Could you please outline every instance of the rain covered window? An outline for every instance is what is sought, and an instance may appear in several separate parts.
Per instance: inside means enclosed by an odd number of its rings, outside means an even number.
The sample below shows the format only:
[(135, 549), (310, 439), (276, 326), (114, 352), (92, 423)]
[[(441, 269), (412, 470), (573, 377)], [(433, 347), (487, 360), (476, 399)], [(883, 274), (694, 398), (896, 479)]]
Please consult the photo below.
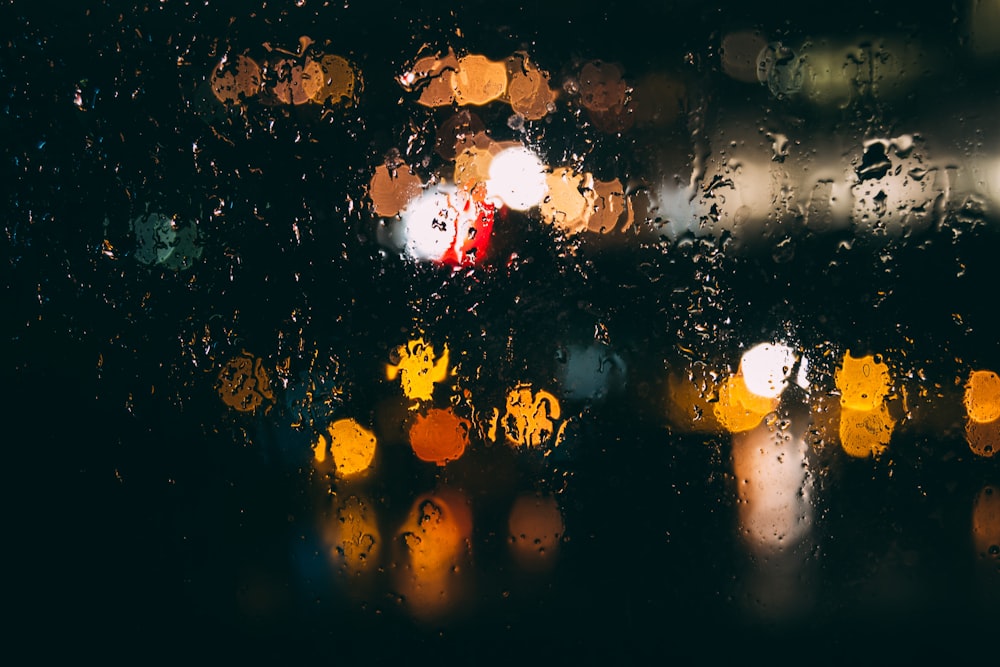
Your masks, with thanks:
[(44, 3), (7, 0), (0, 34), (5, 410), (15, 498), (15, 615), (43, 655), (247, 659), (286, 662), (545, 660), (647, 664), (649, 658), (700, 663), (751, 656), (784, 662), (866, 657), (893, 664), (938, 653), (975, 659), (994, 653), (1000, 594), (1000, 362), (1000, 1), (850, 2), (423, 3), (230, 0)]

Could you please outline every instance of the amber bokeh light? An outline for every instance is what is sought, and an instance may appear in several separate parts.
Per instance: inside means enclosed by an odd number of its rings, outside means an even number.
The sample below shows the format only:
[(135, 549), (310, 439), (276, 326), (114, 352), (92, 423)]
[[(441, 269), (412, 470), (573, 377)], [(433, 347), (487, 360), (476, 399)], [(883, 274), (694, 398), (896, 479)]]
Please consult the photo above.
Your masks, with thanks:
[(350, 579), (375, 573), (379, 569), (382, 546), (382, 538), (378, 526), (376, 507), (368, 498), (356, 495), (350, 495), (342, 498), (334, 497), (331, 510), (323, 528), (323, 539), (329, 550), (328, 554), (332, 564), (341, 575)]
[(891, 415), (885, 401), (891, 389), (891, 378), (888, 366), (878, 356), (853, 357), (848, 349), (844, 355), (841, 365), (835, 372), (835, 385), (841, 393), (840, 401), (841, 407), (839, 434), (842, 450), (851, 457), (860, 458), (882, 455), (888, 447), (895, 427), (895, 420)]
[(321, 434), (313, 447), (313, 460), (316, 468), (324, 471), (332, 468), (337, 477), (348, 478), (354, 477), (366, 472), (371, 466), (375, 457), (377, 441), (374, 433), (350, 417), (331, 422), (326, 434)]
[(965, 385), (964, 405), (970, 420), (982, 424), (993, 422), (1000, 419), (1000, 377), (994, 371), (979, 370), (971, 373)]
[(714, 414), (719, 423), (728, 431), (732, 433), (737, 433), (750, 430), (757, 426), (763, 419), (777, 407), (778, 399), (759, 396), (751, 392), (747, 387), (742, 374), (738, 373), (729, 378), (720, 385), (718, 393), (719, 398), (714, 407)]
[(396, 584), (404, 597), (407, 608), (414, 617), (423, 620), (433, 620), (454, 610), (463, 599), (465, 592), (464, 565), (469, 553), (472, 527), (472, 516), (465, 494), (453, 489), (440, 489), (434, 493), (423, 495), (415, 500), (404, 523), (397, 532), (397, 543), (400, 553), (400, 565), (395, 572)]

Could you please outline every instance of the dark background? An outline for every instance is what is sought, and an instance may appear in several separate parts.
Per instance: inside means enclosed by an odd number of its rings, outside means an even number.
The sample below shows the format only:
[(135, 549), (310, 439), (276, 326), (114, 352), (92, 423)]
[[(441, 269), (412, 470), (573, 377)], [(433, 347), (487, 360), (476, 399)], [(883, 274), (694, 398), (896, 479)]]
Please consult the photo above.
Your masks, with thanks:
[[(952, 399), (969, 365), (1000, 368), (996, 329), (996, 220), (949, 220), (920, 237), (893, 243), (888, 268), (876, 243), (861, 239), (845, 250), (839, 237), (802, 236), (790, 261), (777, 263), (769, 253), (737, 255), (711, 240), (673, 246), (632, 240), (612, 246), (582, 244), (575, 253), (539, 223), (512, 213), (491, 263), (469, 275), (403, 262), (378, 248), (364, 191), (372, 167), (414, 130), (425, 143), (435, 116), (403, 97), (393, 80), (424, 42), (502, 57), (524, 47), (557, 78), (591, 57), (621, 63), (627, 73), (665, 68), (695, 80), (716, 114), (750, 105), (764, 114), (817, 114), (768, 99), (766, 89), (737, 88), (720, 73), (713, 50), (728, 29), (756, 28), (791, 41), (813, 34), (899, 33), (959, 51), (962, 10), (944, 2), (918, 12), (904, 2), (878, 5), (648, 3), (604, 8), (578, 3), (463, 3), (446, 11), (384, 2), (332, 7), (310, 0), (299, 9), (292, 3), (4, 3), (0, 34), (3, 260), (3, 381), (7, 452), (9, 638), (26, 643), (34, 663), (75, 657), (129, 663), (161, 659), (278, 661), (362, 659), (377, 663), (409, 659), (634, 661), (647, 658), (902, 661), (932, 655), (988, 658), (998, 618), (997, 573), (976, 564), (969, 531), (972, 502), (983, 485), (1000, 482), (996, 463), (972, 457), (954, 420), (900, 429), (889, 457), (877, 461), (819, 460), (817, 520), (794, 577), (799, 612), (773, 617), (753, 578), (784, 566), (747, 556), (735, 534), (735, 508), (726, 439), (669, 433), (657, 403), (679, 343), (724, 351), (740, 336), (791, 335), (838, 349), (894, 351), (901, 371), (922, 368)], [(549, 464), (480, 458), (451, 475), (489, 475), (489, 465), (514, 466), (515, 488), (559, 489), (568, 528), (561, 561), (552, 576), (521, 581), (501, 559), (502, 499), (475, 495), (481, 514), (480, 605), (465, 617), (430, 626), (411, 622), (388, 591), (361, 602), (344, 599), (308, 566), (315, 487), (308, 471), (308, 437), (287, 427), (287, 412), (248, 416), (228, 412), (212, 390), (213, 364), (246, 347), (276, 361), (293, 353), (299, 340), (336, 362), (341, 407), (373, 419), (394, 388), (379, 379), (386, 356), (417, 320), (466, 351), (468, 366), (484, 364), (483, 387), (544, 375), (556, 345), (604, 327), (633, 370), (624, 393), (584, 410), (568, 459)], [(366, 83), (358, 108), (329, 114), (251, 106), (239, 112), (213, 106), (205, 95), (204, 80), (224, 50), (260, 52), (264, 41), (293, 50), (302, 34), (357, 62)], [(834, 118), (804, 119), (847, 132), (933, 113), (940, 96), (997, 109), (996, 70), (967, 63), (892, 109), (853, 107)], [(659, 135), (599, 136), (563, 107), (538, 141), (550, 150), (587, 150), (590, 162), (625, 179), (643, 174), (658, 144), (685, 136), (683, 123)], [(204, 222), (205, 254), (193, 271), (173, 272), (135, 262), (129, 222), (149, 205)], [(402, 457), (375, 488), (395, 513), (435, 483), (435, 474)], [(506, 116), (483, 109), (486, 124), (504, 139)], [(696, 324), (712, 334), (689, 341)]]

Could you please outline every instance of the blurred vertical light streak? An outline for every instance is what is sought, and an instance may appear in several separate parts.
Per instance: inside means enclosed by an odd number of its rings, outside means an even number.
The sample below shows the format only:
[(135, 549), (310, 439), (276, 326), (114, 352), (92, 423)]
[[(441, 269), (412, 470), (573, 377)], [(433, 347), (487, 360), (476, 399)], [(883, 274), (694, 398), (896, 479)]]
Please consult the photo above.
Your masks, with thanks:
[(744, 601), (760, 618), (781, 619), (789, 618), (810, 603), (812, 592), (803, 586), (803, 572), (809, 550), (803, 547), (810, 541), (814, 519), (814, 508), (812, 502), (812, 484), (808, 456), (809, 449), (804, 438), (806, 430), (803, 418), (794, 417), (762, 423), (752, 430), (732, 435), (732, 461), (738, 496), (738, 528), (742, 543), (749, 557)]

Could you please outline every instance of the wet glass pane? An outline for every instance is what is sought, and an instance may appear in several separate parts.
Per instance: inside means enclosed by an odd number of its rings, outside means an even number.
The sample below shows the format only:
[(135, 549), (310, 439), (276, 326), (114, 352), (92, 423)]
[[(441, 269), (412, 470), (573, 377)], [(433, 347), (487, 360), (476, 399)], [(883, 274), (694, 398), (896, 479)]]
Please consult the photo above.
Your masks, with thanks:
[(288, 661), (399, 660), (719, 661), (740, 658), (900, 662), (941, 654), (964, 660), (992, 655), (1000, 601), (1000, 364), (997, 261), (1000, 240), (1000, 2), (816, 3), (637, 2), (630, 5), (264, 1), (36, 3), (4, 2), (0, 54), (3, 191), (3, 405), (9, 434), (15, 636), (29, 638), (40, 659), (116, 656)]

